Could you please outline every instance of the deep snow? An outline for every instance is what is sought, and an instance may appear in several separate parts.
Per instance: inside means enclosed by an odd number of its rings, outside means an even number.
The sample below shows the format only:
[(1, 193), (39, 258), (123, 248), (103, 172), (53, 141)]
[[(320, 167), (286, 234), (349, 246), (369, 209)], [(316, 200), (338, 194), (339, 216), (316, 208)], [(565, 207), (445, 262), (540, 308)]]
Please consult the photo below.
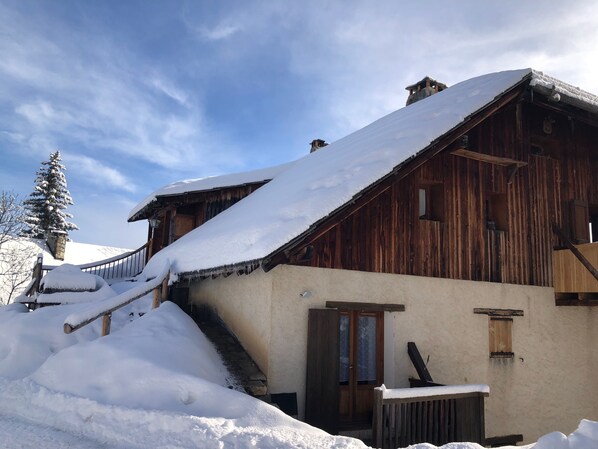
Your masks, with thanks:
[[(84, 440), (94, 440), (109, 447), (144, 448), (208, 448), (239, 447), (294, 448), (365, 447), (360, 441), (331, 435), (295, 420), (270, 405), (230, 388), (234, 384), (216, 351), (188, 316), (172, 303), (168, 302), (151, 311), (151, 295), (147, 296), (113, 313), (111, 334), (101, 338), (99, 320), (69, 335), (63, 333), (63, 322), (69, 314), (83, 311), (93, 305), (83, 301), (73, 304), (48, 307), (29, 312), (19, 303), (0, 308), (0, 413), (9, 419), (26, 420), (76, 435)], [(113, 285), (115, 292), (126, 292), (134, 283)]]
[[(213, 347), (189, 317), (172, 303), (168, 302), (151, 311), (151, 296), (147, 295), (113, 313), (111, 334), (101, 338), (99, 320), (69, 335), (63, 334), (62, 325), (68, 315), (98, 306), (83, 299), (73, 304), (47, 307), (29, 313), (23, 305), (13, 304), (0, 308), (0, 448), (34, 447), (55, 448), (195, 448), (366, 448), (362, 442), (350, 438), (333, 436), (291, 418), (272, 406), (232, 389), (235, 385)], [(582, 421), (578, 430), (568, 437), (556, 432), (541, 438), (534, 449), (595, 449), (598, 445), (598, 423)], [(130, 282), (112, 285), (114, 295), (128, 292), (135, 284)], [(480, 449), (472, 443), (454, 443), (442, 447), (446, 449)], [(427, 444), (411, 446), (415, 449), (433, 448)]]

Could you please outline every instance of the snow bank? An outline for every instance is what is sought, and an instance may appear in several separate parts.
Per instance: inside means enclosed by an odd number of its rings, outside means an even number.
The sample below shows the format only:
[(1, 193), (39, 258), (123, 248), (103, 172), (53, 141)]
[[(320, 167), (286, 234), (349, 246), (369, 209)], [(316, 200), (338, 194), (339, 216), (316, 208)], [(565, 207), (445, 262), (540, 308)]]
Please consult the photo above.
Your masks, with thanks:
[[(49, 358), (67, 348), (80, 342), (85, 342), (98, 338), (101, 333), (101, 324), (99, 320), (69, 335), (63, 333), (63, 323), (67, 315), (86, 308), (86, 304), (73, 304), (40, 308), (31, 313), (23, 304), (11, 304), (0, 308), (0, 376), (11, 379), (23, 378), (33, 373)], [(112, 317), (112, 331), (118, 330), (151, 307), (151, 296), (140, 300), (114, 313)], [(76, 293), (80, 296), (93, 295), (93, 293)]]
[[(94, 275), (90, 275), (95, 277), (96, 283), (96, 287), (94, 291), (88, 292), (77, 292), (68, 291), (62, 292), (42, 293), (38, 294), (36, 301), (39, 304), (70, 304), (96, 301), (113, 297), (116, 293), (101, 277)], [(29, 302), (30, 298), (24, 298), (25, 302)]]
[(138, 282), (134, 284), (129, 284), (129, 289), (125, 289), (122, 293), (108, 298), (102, 301), (97, 301), (91, 304), (86, 308), (78, 310), (66, 317), (64, 324), (69, 324), (72, 328), (80, 324), (108, 311), (113, 310), (136, 299), (138, 297), (160, 286), (170, 270), (170, 263), (167, 258), (163, 263), (162, 270), (158, 272), (157, 276), (145, 282)]
[[(46, 361), (30, 378), (39, 384), (51, 390), (94, 399), (101, 403), (141, 408), (156, 409), (195, 414), (201, 416), (220, 416), (223, 406), (205, 395), (219, 386), (228, 394), (226, 387), (230, 384), (227, 372), (213, 347), (191, 319), (173, 303), (166, 302), (157, 309), (152, 310), (118, 331), (92, 341), (83, 342), (65, 349)], [(86, 360), (86, 364), (81, 364), (81, 360)]]
[[(99, 320), (69, 335), (62, 333), (62, 324), (68, 315), (88, 308), (86, 304), (63, 305), (43, 308), (30, 313), (23, 305), (16, 304), (0, 308), (0, 415), (14, 416), (58, 429), (106, 444), (129, 448), (237, 448), (241, 447), (284, 448), (366, 448), (361, 441), (333, 436), (293, 419), (274, 407), (230, 388), (232, 382), (218, 354), (190, 318), (171, 302), (164, 303), (157, 309), (151, 309), (151, 294), (116, 311), (113, 315), (111, 334), (101, 338)], [(116, 292), (126, 293), (135, 283), (121, 283), (113, 286)]]
[(66, 291), (77, 292), (92, 291), (96, 290), (97, 282), (97, 277), (91, 274), (82, 272), (80, 268), (67, 263), (60, 266), (47, 273), (43, 278), (40, 283), (42, 290), (57, 291)]

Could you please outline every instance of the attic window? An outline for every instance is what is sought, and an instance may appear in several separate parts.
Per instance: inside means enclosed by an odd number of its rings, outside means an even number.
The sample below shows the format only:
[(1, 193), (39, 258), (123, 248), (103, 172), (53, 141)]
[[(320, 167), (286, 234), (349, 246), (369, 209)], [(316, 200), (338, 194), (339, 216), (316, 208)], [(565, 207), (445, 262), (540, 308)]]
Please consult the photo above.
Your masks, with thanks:
[(444, 217), (444, 188), (442, 183), (434, 183), (421, 186), (418, 192), (418, 216), (420, 219), (436, 221), (443, 221)]

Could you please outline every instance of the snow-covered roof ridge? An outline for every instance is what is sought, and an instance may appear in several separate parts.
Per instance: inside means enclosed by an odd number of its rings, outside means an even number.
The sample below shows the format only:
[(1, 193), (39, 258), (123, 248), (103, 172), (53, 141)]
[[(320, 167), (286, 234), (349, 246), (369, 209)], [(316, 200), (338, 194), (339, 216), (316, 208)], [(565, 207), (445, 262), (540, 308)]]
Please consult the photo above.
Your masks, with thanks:
[(219, 188), (230, 187), (261, 182), (268, 181), (272, 179), (281, 172), (293, 165), (296, 161), (292, 161), (283, 164), (242, 172), (192, 179), (184, 180), (168, 184), (158, 189), (150, 194), (134, 207), (129, 214), (128, 220), (132, 221), (136, 220), (142, 211), (153, 202), (157, 201), (158, 197), (177, 195), (194, 192), (199, 192), (211, 190)]
[[(545, 76), (529, 69), (493, 73), (466, 80), (425, 99), (391, 113), (355, 132), (297, 161), (264, 186), (153, 256), (145, 269), (149, 273), (157, 270), (163, 258), (173, 260), (173, 271), (178, 274), (207, 273), (243, 266), (267, 259), (352, 200), (358, 195), (407, 161), (425, 150), (444, 135), (457, 128), (476, 113), (518, 86), (536, 79), (536, 87), (549, 81)], [(565, 83), (556, 84), (565, 91)]]
[(547, 75), (540, 71), (532, 70), (532, 78), (530, 85), (533, 89), (546, 94), (552, 94), (555, 96), (552, 98), (556, 103), (562, 99), (577, 106), (594, 112), (598, 111), (598, 96), (583, 90), (578, 87), (572, 85)]

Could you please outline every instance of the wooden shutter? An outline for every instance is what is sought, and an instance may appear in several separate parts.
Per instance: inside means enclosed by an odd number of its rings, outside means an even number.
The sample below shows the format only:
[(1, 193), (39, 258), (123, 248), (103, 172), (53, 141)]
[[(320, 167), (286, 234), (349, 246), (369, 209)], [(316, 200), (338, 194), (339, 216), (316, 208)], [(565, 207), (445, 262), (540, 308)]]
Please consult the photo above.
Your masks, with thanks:
[(332, 434), (337, 434), (338, 428), (339, 398), (339, 376), (338, 372), (339, 356), (339, 311), (334, 309), (310, 309), (308, 317), (307, 362), (306, 404), (305, 421)]
[(587, 201), (577, 200), (573, 200), (571, 203), (571, 237), (573, 242), (577, 244), (585, 243), (589, 243), (589, 210)]

